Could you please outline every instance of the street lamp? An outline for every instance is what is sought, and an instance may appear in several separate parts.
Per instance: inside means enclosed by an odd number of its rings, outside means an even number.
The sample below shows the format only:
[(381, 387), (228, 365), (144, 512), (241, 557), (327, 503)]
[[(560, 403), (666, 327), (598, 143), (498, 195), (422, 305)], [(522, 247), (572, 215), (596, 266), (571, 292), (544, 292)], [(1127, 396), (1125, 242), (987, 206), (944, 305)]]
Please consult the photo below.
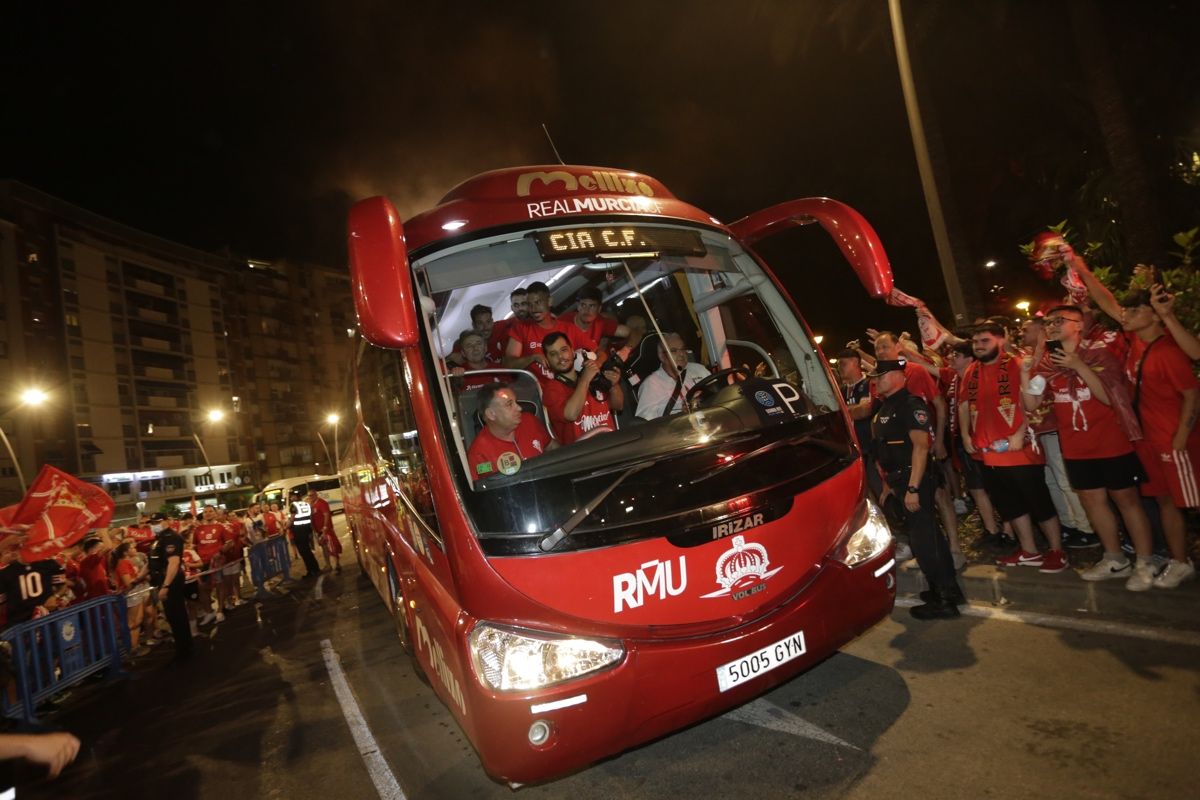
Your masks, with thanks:
[(326, 423), (333, 426), (334, 438), (334, 456), (332, 460), (335, 466), (335, 474), (340, 475), (340, 457), (338, 437), (338, 425), (340, 418), (337, 413), (329, 413), (326, 417)]
[[(24, 406), (37, 407), (42, 405), (48, 400), (49, 396), (44, 390), (36, 387), (29, 387), (20, 394), (17, 408)], [(22, 496), (27, 492), (27, 485), (17, 457), (2, 425), (0, 425), (0, 438), (14, 466), (21, 488)]]
[[(209, 457), (203, 444), (197, 433), (194, 430), (192, 437), (199, 449), (203, 458), (213, 490), (214, 499), (217, 506), (220, 506), (219, 489), (214, 475)], [(220, 422), (224, 417), (224, 412), (218, 408), (207, 411), (206, 418), (209, 422)]]
[(1031, 304), (1029, 300), (1023, 300), (1016, 303), (1015, 306), (1018, 310), (1025, 314), (1028, 314)]

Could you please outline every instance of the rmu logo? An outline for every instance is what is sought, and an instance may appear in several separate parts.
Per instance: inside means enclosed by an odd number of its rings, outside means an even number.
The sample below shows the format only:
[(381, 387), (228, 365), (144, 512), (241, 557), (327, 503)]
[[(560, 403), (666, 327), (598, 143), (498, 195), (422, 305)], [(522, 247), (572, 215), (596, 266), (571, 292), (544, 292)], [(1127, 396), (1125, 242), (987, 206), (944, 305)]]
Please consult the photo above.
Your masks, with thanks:
[(647, 182), (624, 176), (615, 172), (598, 170), (578, 176), (562, 169), (549, 172), (536, 172), (520, 174), (517, 179), (516, 193), (518, 197), (526, 197), (530, 195), (533, 182), (538, 181), (544, 185), (560, 182), (567, 191), (577, 191), (581, 188), (588, 191), (616, 192), (628, 194), (639, 194), (651, 198), (654, 194), (652, 187)]
[(685, 590), (687, 583), (686, 561), (684, 555), (678, 558), (678, 586), (674, 582), (675, 566), (672, 561), (656, 560), (644, 563), (636, 572), (620, 574), (613, 577), (614, 613), (620, 613), (626, 608), (637, 608), (644, 604), (647, 597), (656, 596), (661, 600), (669, 596), (678, 596)]

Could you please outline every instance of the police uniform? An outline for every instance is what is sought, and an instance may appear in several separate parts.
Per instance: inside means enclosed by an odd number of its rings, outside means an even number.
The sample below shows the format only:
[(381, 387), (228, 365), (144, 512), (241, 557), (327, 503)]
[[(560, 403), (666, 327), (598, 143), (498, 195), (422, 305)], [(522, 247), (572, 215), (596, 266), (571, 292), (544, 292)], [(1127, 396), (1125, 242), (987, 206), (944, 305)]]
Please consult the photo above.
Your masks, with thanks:
[[(932, 436), (930, 411), (924, 400), (911, 394), (903, 387), (889, 396), (877, 399), (876, 410), (871, 422), (871, 435), (876, 457), (891, 491), (903, 501), (907, 494), (917, 494), (920, 507), (916, 512), (905, 510), (910, 544), (915, 558), (936, 596), (929, 602), (946, 609), (947, 613), (938, 616), (958, 616), (954, 601), (962, 599), (947, 541), (939, 529), (935, 513), (934, 493), (937, 487), (937, 472), (932, 463), (927, 463), (920, 482), (913, 491), (911, 481), (913, 444), (910, 431), (924, 431)], [(902, 370), (903, 361), (892, 362), (880, 361), (873, 377), (896, 368), (897, 363)], [(914, 616), (921, 616), (914, 608)]]
[(312, 507), (308, 502), (297, 497), (290, 503), (291, 527), (293, 538), (293, 542), (306, 568), (305, 577), (316, 577), (321, 571), (312, 549), (313, 524)]
[[(152, 585), (157, 589), (162, 587), (165, 581), (170, 558), (174, 557), (180, 560), (174, 577), (167, 587), (167, 596), (163, 603), (164, 614), (171, 629), (175, 642), (177, 660), (191, 656), (193, 645), (192, 634), (185, 601), (186, 586), (182, 558), (185, 542), (180, 534), (165, 525), (159, 532), (151, 554), (150, 567)], [(157, 518), (154, 522), (166, 522)]]

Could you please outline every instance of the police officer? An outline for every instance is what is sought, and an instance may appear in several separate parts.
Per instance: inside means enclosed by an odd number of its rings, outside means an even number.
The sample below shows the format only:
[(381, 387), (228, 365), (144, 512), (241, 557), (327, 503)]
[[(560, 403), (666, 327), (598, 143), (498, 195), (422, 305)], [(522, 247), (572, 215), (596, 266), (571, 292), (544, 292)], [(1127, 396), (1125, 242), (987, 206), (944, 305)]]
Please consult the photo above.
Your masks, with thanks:
[(293, 542), (306, 568), (305, 578), (316, 578), (320, 573), (320, 568), (312, 549), (313, 521), (313, 513), (311, 505), (304, 498), (301, 492), (297, 489), (292, 491), (291, 496), (289, 525), (292, 533)]
[(875, 401), (875, 412), (871, 422), (871, 433), (877, 459), (890, 490), (903, 500), (912, 551), (931, 588), (921, 596), (924, 603), (910, 609), (913, 618), (923, 620), (959, 617), (958, 603), (965, 602), (957, 581), (947, 540), (939, 530), (935, 516), (934, 495), (936, 488), (935, 473), (928, 468), (931, 442), (931, 415), (926, 403), (906, 390), (905, 360), (879, 360), (871, 377), (876, 379), (876, 389), (881, 398)]
[(193, 641), (185, 600), (186, 587), (182, 559), (184, 545), (183, 538), (167, 524), (166, 515), (157, 512), (151, 518), (151, 527), (156, 535), (156, 541), (151, 553), (150, 568), (152, 585), (157, 589), (157, 598), (162, 602), (165, 616), (172, 631), (176, 646), (175, 661), (182, 661), (190, 657), (193, 651)]

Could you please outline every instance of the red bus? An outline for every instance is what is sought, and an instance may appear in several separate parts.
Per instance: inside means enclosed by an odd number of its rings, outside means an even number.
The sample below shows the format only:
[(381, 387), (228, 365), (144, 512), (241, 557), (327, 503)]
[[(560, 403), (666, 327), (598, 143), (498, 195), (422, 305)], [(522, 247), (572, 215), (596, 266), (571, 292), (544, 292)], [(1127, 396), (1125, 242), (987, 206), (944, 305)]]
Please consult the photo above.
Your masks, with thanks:
[[(882, 515), (868, 500), (854, 431), (824, 357), (781, 284), (752, 248), (757, 241), (787, 227), (817, 222), (832, 235), (872, 296), (891, 291), (891, 270), (874, 230), (854, 209), (827, 198), (792, 200), (727, 225), (676, 197), (648, 175), (605, 168), (558, 165), (488, 171), (457, 186), (434, 208), (402, 223), (390, 201), (378, 196), (356, 204), (349, 218), (350, 269), (361, 335), (344, 413), (357, 422), (340, 459), (344, 503), (358, 559), (393, 614), (401, 645), (457, 720), (491, 776), (513, 784), (548, 780), (748, 701), (814, 665), (890, 613), (895, 597), (893, 542)], [(524, 459), (506, 452), (489, 471), (471, 470), (466, 453), (483, 425), (475, 397), (488, 380), (501, 380), (526, 414), (547, 422), (542, 383), (528, 370), (491, 366), (474, 385), (449, 374), (446, 359), (477, 305), (511, 324), (510, 294), (538, 282), (548, 286), (550, 312), (572, 309), (580, 291), (598, 292), (608, 313), (646, 333), (624, 359), (626, 406), (613, 429)], [(660, 366), (657, 342), (674, 333), (708, 376), (689, 390), (678, 414), (637, 416), (639, 371)]]

